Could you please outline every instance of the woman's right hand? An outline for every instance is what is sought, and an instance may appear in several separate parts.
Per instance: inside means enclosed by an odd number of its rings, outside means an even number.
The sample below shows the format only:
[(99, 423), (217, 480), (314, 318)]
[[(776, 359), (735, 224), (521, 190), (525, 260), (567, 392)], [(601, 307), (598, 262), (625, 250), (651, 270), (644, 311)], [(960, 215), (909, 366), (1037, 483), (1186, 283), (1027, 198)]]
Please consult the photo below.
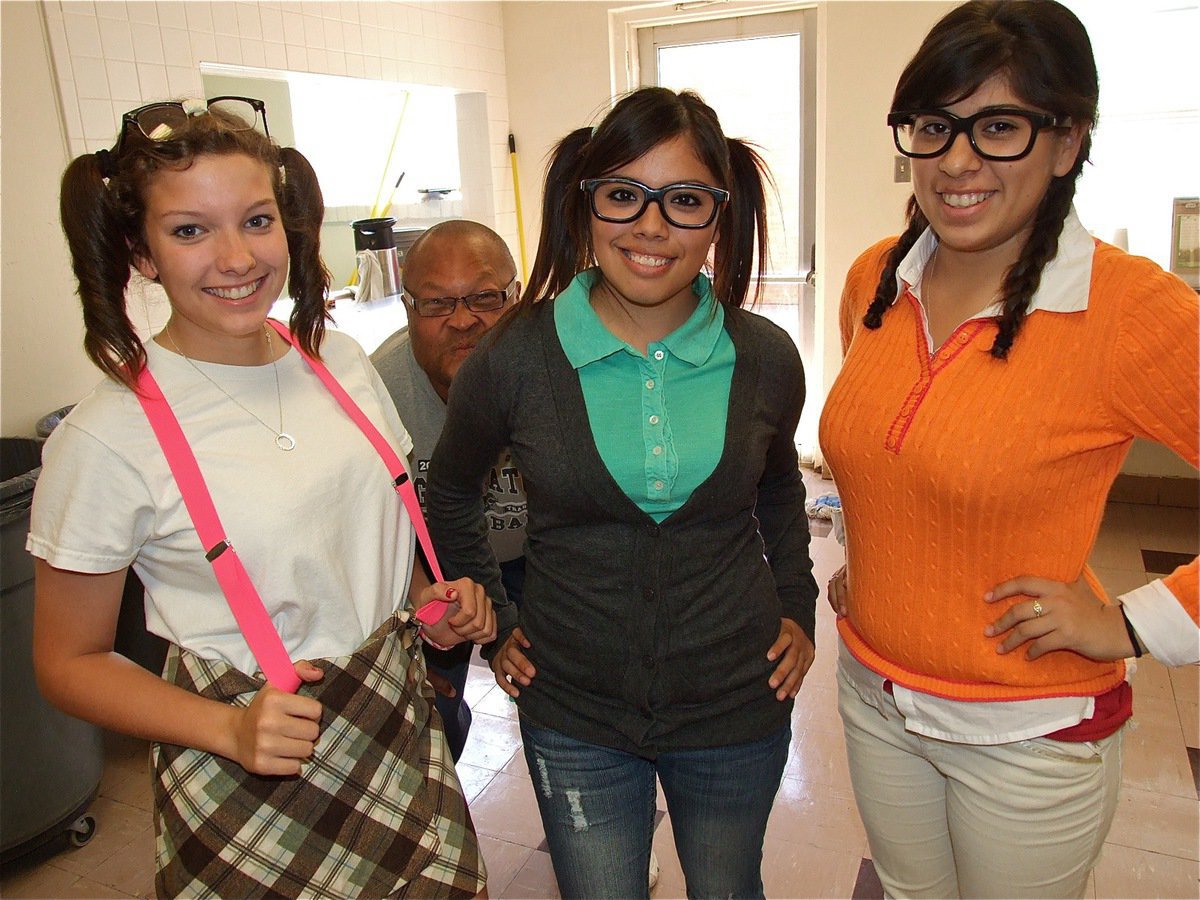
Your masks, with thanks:
[(531, 645), (524, 635), (522, 630), (518, 625), (505, 641), (490, 663), (497, 683), (509, 696), (516, 698), (521, 694), (516, 685), (528, 686), (536, 674), (536, 669), (522, 650), (529, 649)]
[[(248, 707), (236, 710), (234, 725), (235, 761), (248, 771), (256, 775), (285, 776), (298, 774), (304, 762), (311, 757), (318, 737), (322, 706), (316, 699), (285, 692), (268, 684), (257, 693)], [(305, 660), (294, 665), (303, 682), (319, 681), (323, 676), (323, 671)]]
[(827, 586), (827, 595), (830, 605), (837, 616), (844, 617), (848, 614), (848, 584), (847, 567), (844, 565), (833, 574)]

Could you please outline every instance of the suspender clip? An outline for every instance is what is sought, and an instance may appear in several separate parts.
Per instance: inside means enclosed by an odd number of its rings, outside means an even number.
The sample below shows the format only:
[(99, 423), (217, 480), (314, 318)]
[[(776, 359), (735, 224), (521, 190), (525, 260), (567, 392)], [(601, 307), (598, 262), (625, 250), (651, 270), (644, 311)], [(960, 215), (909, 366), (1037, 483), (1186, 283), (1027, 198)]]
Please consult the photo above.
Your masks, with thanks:
[(205, 555), (207, 561), (212, 563), (227, 550), (232, 550), (232, 545), (227, 538), (224, 538), (207, 551)]

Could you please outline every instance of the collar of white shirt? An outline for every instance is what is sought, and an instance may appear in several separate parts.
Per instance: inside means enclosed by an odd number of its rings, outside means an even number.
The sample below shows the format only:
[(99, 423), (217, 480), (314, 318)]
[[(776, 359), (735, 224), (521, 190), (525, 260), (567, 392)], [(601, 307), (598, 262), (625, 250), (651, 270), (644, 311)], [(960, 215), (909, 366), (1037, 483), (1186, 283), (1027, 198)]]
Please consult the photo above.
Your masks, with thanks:
[[(1073, 206), (1064, 221), (1057, 254), (1043, 269), (1040, 285), (1028, 308), (1030, 313), (1038, 310), (1061, 313), (1081, 312), (1087, 309), (1095, 241), (1083, 226)], [(919, 285), (924, 270), (939, 242), (931, 228), (927, 228), (898, 266), (899, 281), (896, 299), (912, 286)], [(972, 318), (995, 317), (1002, 313), (1001, 303), (996, 302)]]

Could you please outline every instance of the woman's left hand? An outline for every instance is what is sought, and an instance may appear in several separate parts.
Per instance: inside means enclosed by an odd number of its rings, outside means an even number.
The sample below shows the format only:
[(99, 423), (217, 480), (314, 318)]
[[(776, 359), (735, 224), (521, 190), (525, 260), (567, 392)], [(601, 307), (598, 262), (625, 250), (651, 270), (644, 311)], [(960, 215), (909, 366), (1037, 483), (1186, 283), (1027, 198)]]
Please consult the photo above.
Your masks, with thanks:
[(1094, 660), (1106, 661), (1126, 658), (1135, 655), (1119, 606), (1104, 604), (1093, 592), (1082, 576), (1075, 582), (1070, 584), (1032, 576), (1020, 576), (997, 585), (984, 599), (989, 604), (1021, 594), (1031, 599), (1013, 604), (1003, 615), (985, 628), (985, 636), (992, 637), (1009, 632), (996, 648), (1003, 655), (1027, 643), (1026, 657), (1032, 660), (1054, 650), (1071, 650)]
[(779, 661), (769, 680), (770, 687), (776, 690), (776, 699), (780, 701), (796, 697), (815, 656), (815, 646), (795, 621), (787, 618), (781, 618), (779, 636), (768, 651), (767, 658), (771, 661)]
[(424, 630), (432, 640), (445, 646), (452, 646), (466, 640), (483, 643), (493, 640), (496, 634), (496, 622), (491, 600), (482, 586), (466, 577), (447, 583), (439, 582), (423, 589), (420, 595), (419, 607), (435, 600), (444, 600), (452, 604), (447, 615), (434, 625), (425, 625)]

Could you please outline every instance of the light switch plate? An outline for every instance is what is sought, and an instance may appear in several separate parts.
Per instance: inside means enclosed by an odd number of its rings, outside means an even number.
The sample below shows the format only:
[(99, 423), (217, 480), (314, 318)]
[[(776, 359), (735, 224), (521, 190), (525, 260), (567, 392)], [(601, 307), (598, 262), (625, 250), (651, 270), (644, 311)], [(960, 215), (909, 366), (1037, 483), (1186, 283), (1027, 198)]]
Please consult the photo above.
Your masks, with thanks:
[(906, 156), (897, 154), (894, 159), (894, 183), (900, 183), (911, 182), (911, 160)]

